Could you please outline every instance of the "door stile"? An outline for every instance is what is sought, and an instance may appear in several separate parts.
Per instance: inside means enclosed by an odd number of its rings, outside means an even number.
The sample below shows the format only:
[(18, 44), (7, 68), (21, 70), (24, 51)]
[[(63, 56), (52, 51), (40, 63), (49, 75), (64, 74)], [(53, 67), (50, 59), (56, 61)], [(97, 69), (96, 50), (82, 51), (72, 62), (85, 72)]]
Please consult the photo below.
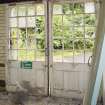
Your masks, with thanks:
[(50, 43), (49, 38), (50, 40), (49, 33), (50, 33), (49, 26), (49, 1), (47, 0), (45, 2), (45, 16), (46, 14), (45, 18), (46, 16), (45, 22), (46, 20), (46, 27), (45, 25), (46, 29), (46, 42), (45, 55), (46, 62), (45, 66), (47, 73), (46, 72), (47, 76), (47, 96), (51, 95), (50, 94), (50, 79), (48, 78), (50, 78), (49, 74), (49, 70), (50, 60), (49, 62), (50, 58), (49, 54), (50, 56), (50, 50), (49, 52), (50, 46), (49, 45)]
[(53, 73), (53, 42), (52, 38), (53, 40), (52, 28), (53, 30), (52, 23), (53, 9), (53, 3), (49, 0), (49, 92), (51, 96), (52, 91), (53, 87), (52, 89), (53, 84), (53, 80), (52, 77), (53, 75), (52, 76)]
[(52, 80), (51, 82), (52, 78), (51, 75), (52, 77), (52, 64), (53, 66), (52, 62), (53, 63), (52, 59), (53, 61), (52, 56), (53, 58), (52, 53), (52, 47), (53, 49), (52, 44), (52, 2), (47, 0), (45, 2), (46, 19), (46, 50), (45, 48), (46, 52), (45, 54), (46, 58), (46, 64), (45, 68), (46, 66), (47, 76), (47, 95), (50, 96), (51, 94), (51, 88), (52, 90), (51, 86)]

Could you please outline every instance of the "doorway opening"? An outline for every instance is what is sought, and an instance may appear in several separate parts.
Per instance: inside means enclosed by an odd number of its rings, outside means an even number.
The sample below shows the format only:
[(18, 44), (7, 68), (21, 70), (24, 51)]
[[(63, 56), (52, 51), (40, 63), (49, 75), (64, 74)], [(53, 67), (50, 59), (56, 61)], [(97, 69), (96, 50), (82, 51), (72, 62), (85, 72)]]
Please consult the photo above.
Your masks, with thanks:
[[(8, 60), (10, 63), (9, 71), (10, 73), (9, 81), (10, 79), (10, 84), (14, 84), (17, 85), (17, 81), (19, 82), (26, 81), (30, 82), (32, 88), (36, 88), (40, 91), (39, 94), (67, 97), (77, 97), (75, 98), (83, 97), (87, 88), (88, 84), (89, 77), (91, 72), (88, 65), (88, 60), (90, 56), (92, 56), (94, 46), (95, 36), (96, 23), (95, 2), (72, 2), (68, 3), (64, 2), (65, 3), (59, 2), (48, 2), (44, 1), (44, 2), (34, 4), (28, 3), (30, 4), (20, 4), (9, 6), (9, 17), (8, 15), (9, 23), (9, 34), (8, 41), (9, 39), (8, 54)], [(20, 61), (31, 61), (33, 66), (31, 70), (26, 70), (20, 67)]]

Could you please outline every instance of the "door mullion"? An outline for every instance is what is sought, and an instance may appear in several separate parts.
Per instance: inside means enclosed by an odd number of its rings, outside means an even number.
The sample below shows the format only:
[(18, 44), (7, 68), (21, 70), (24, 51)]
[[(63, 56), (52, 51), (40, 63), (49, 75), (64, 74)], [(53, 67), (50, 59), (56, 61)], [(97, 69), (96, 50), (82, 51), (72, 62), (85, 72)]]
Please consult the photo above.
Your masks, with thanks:
[(53, 75), (52, 76), (53, 72), (53, 43), (52, 36), (53, 38), (52, 31), (53, 28), (52, 27), (52, 23), (53, 9), (53, 5), (51, 1), (49, 1), (49, 88), (50, 86), (49, 90), (50, 96), (52, 92), (53, 87), (52, 89), (53, 85), (53, 81), (52, 77)]
[(51, 86), (52, 80), (51, 82), (52, 78), (51, 80), (52, 77), (51, 76), (52, 72), (51, 74), (52, 68), (52, 5), (51, 1), (48, 1), (46, 0), (46, 50), (45, 48), (46, 52), (46, 55), (45, 53), (46, 57), (46, 63), (47, 77), (47, 92), (49, 97), (51, 94)]
[(50, 91), (49, 78), (49, 2), (47, 0), (45, 1), (45, 5), (46, 9), (45, 7), (46, 11), (46, 46), (45, 51), (46, 49), (45, 53), (46, 59), (46, 64), (47, 78), (47, 95), (49, 96), (50, 95)]

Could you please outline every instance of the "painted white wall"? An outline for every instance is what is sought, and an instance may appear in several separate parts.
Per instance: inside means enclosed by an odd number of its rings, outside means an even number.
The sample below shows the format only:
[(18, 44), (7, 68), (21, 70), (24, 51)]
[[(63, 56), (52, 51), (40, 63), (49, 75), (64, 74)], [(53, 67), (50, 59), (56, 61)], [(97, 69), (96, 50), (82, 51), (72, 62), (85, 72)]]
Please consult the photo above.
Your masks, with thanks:
[[(6, 21), (6, 6), (3, 4), (1, 4), (0, 7), (0, 64), (5, 64), (6, 60), (6, 55), (5, 57), (6, 53), (6, 41), (7, 43), (6, 36), (7, 38), (6, 33), (6, 23), (5, 25)], [(5, 67), (0, 67), (0, 80), (5, 80)]]

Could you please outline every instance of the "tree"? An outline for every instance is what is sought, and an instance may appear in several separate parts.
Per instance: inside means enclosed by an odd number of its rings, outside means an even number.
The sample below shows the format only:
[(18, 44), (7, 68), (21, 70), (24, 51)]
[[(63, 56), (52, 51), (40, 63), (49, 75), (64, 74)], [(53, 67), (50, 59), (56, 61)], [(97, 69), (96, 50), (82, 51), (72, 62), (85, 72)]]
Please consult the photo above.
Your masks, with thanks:
[[(93, 48), (94, 42), (94, 40), (89, 40), (93, 38), (94, 38), (95, 34), (95, 27), (94, 29), (96, 19), (94, 14), (83, 14), (84, 12), (84, 6), (83, 4), (75, 3), (73, 7), (73, 4), (64, 4), (61, 6), (60, 6), (62, 11), (62, 15), (53, 15), (53, 37), (56, 39), (53, 42), (54, 49), (62, 49), (62, 45), (64, 44), (64, 48), (67, 49), (72, 49), (73, 47), (73, 42), (74, 44), (74, 48), (78, 50), (79, 49), (83, 49), (85, 43), (86, 48), (89, 49)], [(32, 41), (34, 38), (35, 35), (36, 39), (36, 43), (38, 48), (40, 49), (44, 49), (45, 45), (45, 24), (44, 17), (42, 16), (38, 16), (37, 15), (35, 25), (36, 23), (35, 31), (33, 27), (28, 27), (30, 37), (29, 35), (28, 40), (29, 38), (28, 42), (29, 46), (31, 45)], [(20, 46), (21, 47), (25, 46), (26, 40), (26, 28), (20, 28), (21, 43)], [(88, 38), (84, 44), (84, 37), (87, 38)], [(73, 40), (73, 38), (75, 39), (77, 40)], [(84, 28), (85, 25), (85, 30)], [(82, 37), (82, 41), (81, 39)], [(77, 38), (79, 39), (76, 39)]]

